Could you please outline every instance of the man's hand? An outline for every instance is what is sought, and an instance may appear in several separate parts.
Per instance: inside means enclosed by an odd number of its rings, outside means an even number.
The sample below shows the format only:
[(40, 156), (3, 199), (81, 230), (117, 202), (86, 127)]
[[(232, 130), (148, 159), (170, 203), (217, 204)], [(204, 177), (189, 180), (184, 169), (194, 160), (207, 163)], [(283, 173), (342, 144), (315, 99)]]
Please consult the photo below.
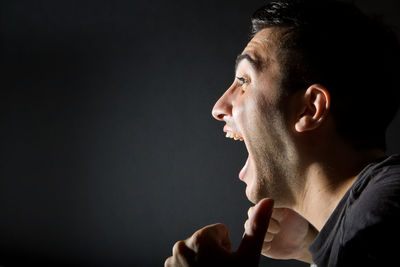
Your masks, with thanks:
[(251, 215), (248, 221), (248, 226), (245, 230), (242, 240), (236, 253), (231, 251), (231, 242), (228, 228), (222, 224), (216, 224), (207, 226), (199, 230), (186, 240), (177, 242), (173, 248), (173, 255), (166, 260), (165, 267), (176, 266), (258, 266), (260, 255), (264, 240), (268, 227), (268, 223), (272, 213), (273, 207), (273, 199), (263, 199), (255, 206)]
[[(309, 224), (307, 220), (291, 209), (285, 208), (274, 208), (272, 215), (269, 222), (269, 227), (266, 234), (262, 250), (263, 255), (271, 258), (280, 259), (295, 259), (307, 262), (312, 263), (311, 253), (307, 249), (318, 233), (316, 229)], [(249, 218), (250, 218), (255, 207), (251, 207), (248, 212)], [(245, 229), (249, 223), (249, 219), (245, 224)]]

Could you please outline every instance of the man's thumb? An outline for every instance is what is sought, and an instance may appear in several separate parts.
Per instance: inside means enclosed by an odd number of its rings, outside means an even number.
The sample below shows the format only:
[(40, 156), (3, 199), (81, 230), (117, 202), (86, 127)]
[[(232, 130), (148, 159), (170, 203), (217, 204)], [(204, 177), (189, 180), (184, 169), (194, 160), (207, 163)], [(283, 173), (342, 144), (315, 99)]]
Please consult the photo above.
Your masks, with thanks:
[(236, 253), (238, 260), (243, 261), (247, 263), (258, 264), (265, 236), (268, 228), (269, 222), (273, 209), (274, 201), (271, 199), (261, 199), (255, 207), (252, 216), (250, 216), (248, 226), (243, 236), (242, 240)]

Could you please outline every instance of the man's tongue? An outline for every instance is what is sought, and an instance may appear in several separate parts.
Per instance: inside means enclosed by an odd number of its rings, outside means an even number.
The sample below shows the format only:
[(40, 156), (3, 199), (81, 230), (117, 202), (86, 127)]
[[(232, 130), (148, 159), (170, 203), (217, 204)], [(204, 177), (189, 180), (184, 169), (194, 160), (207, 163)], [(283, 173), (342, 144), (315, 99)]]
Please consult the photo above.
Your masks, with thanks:
[(239, 174), (240, 181), (241, 180), (243, 181), (245, 177), (246, 172), (248, 168), (249, 162), (249, 157), (248, 157), (245, 164), (241, 170)]

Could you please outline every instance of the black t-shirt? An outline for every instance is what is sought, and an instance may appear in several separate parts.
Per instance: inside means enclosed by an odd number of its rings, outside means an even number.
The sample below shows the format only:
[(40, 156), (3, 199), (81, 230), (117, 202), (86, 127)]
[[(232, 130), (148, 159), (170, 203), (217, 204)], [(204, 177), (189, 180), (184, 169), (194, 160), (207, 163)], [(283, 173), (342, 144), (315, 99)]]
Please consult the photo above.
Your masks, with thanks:
[(361, 172), (353, 185), (346, 193), (312, 244), (309, 248), (314, 260), (318, 267), (367, 266), (400, 266), (400, 155), (392, 155), (369, 165)]

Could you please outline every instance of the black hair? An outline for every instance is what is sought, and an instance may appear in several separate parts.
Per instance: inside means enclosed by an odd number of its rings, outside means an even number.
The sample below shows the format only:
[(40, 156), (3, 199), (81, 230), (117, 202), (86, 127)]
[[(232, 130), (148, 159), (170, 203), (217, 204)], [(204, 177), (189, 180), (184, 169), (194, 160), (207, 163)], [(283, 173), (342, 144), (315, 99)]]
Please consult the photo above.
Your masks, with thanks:
[(306, 88), (312, 84), (320, 84), (326, 87), (330, 93), (332, 101), (331, 107), (332, 113), (338, 132), (357, 149), (386, 148), (385, 135), (386, 129), (396, 114), (399, 104), (399, 90), (398, 85), (400, 54), (400, 48), (399, 43), (394, 32), (378, 20), (364, 14), (353, 4), (330, 0), (274, 0), (255, 12), (251, 18), (253, 35), (266, 28), (276, 28), (278, 32), (275, 42), (278, 47), (277, 57), (281, 68), (282, 79), (281, 83), (284, 89), (290, 92)]

